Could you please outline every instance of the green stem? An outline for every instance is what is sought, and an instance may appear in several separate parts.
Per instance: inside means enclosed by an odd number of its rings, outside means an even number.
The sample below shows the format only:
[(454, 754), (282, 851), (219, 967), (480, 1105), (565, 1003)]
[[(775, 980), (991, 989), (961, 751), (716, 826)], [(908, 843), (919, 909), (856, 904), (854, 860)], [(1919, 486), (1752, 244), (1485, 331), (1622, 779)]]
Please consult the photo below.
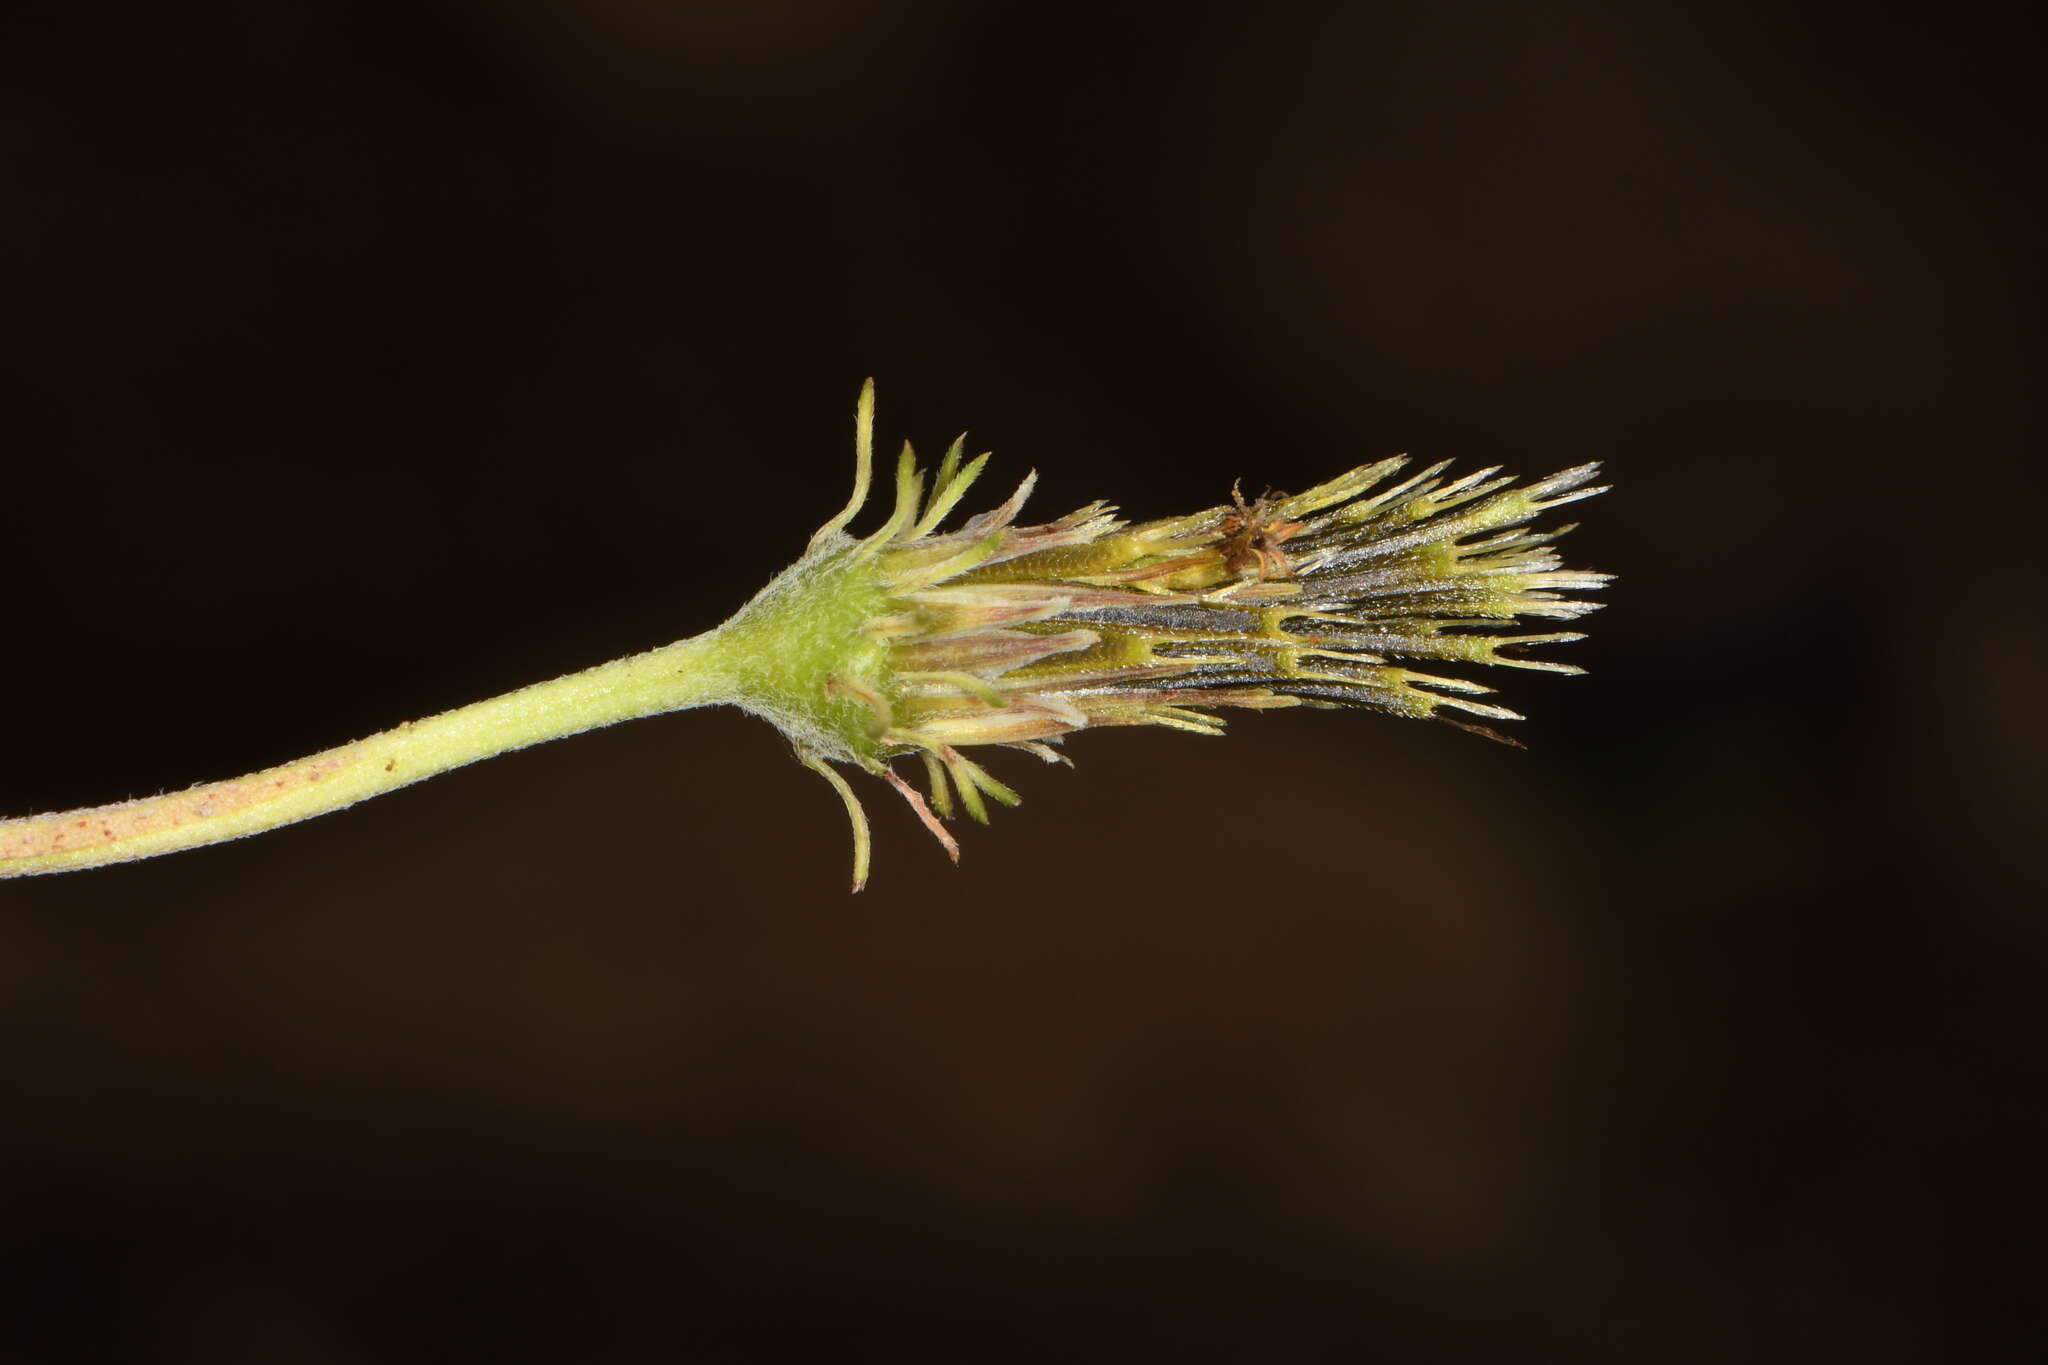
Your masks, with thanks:
[(256, 773), (172, 793), (99, 807), (0, 820), (0, 877), (70, 870), (128, 861), (229, 840), (331, 812), (477, 760), (628, 719), (738, 699), (731, 665), (736, 662), (720, 631), (713, 632), (403, 725), (375, 736)]

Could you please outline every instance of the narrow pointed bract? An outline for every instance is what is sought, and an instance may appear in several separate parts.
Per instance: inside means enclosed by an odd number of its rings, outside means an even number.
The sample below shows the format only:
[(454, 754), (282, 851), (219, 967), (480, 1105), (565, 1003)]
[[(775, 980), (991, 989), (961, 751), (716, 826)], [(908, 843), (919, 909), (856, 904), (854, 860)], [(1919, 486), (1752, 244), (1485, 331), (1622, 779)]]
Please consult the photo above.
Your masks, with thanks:
[[(1053, 762), (1068, 733), (1102, 726), (1157, 725), (1208, 735), (1222, 732), (1221, 708), (1351, 707), (1416, 718), (1514, 720), (1517, 713), (1483, 698), (1491, 689), (1439, 670), (1445, 665), (1482, 664), (1571, 673), (1577, 668), (1524, 655), (1525, 649), (1581, 638), (1575, 631), (1518, 631), (1522, 617), (1571, 622), (1597, 606), (1568, 594), (1601, 588), (1608, 575), (1565, 569), (1552, 544), (1571, 527), (1535, 532), (1527, 524), (1551, 510), (1602, 492), (1591, 463), (1521, 486), (1492, 468), (1452, 479), (1440, 463), (1410, 475), (1405, 457), (1363, 466), (1299, 494), (1243, 496), (1183, 517), (1131, 524), (1097, 502), (1046, 524), (1018, 524), (1032, 475), (1001, 506), (941, 529), (985, 467), (987, 454), (963, 464), (957, 440), (928, 484), (905, 445), (884, 525), (858, 542), (844, 535), (871, 476), (872, 384), (857, 409), (857, 500), (814, 537), (809, 555), (785, 577), (859, 573), (873, 605), (857, 627), (862, 645), (823, 681), (828, 695), (857, 703), (835, 723), (793, 735), (806, 755), (848, 761), (890, 778), (955, 858), (958, 849), (939, 821), (961, 813), (985, 822), (989, 800), (1015, 805), (1018, 795), (961, 750), (978, 745), (1018, 748)], [(931, 797), (923, 802), (887, 764), (911, 753), (921, 757)]]

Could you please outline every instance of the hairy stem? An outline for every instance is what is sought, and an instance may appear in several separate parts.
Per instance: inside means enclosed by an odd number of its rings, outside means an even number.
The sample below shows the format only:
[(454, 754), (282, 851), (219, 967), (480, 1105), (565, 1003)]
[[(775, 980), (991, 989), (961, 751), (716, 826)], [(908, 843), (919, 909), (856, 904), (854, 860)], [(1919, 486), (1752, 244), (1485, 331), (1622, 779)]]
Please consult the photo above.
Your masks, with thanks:
[(0, 878), (72, 870), (149, 857), (242, 837), (339, 809), (484, 758), (613, 723), (736, 698), (720, 633), (716, 631), (450, 711), (273, 768), (172, 793), (92, 808), (0, 820)]

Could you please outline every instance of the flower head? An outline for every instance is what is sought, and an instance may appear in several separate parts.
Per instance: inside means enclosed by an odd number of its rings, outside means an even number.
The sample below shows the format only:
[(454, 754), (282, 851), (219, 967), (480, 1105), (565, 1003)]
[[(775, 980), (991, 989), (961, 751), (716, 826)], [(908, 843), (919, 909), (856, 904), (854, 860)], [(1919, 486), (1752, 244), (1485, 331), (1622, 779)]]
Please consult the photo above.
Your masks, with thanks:
[[(988, 800), (1015, 805), (1018, 795), (964, 751), (998, 745), (1065, 762), (1056, 746), (1075, 730), (1153, 724), (1208, 735), (1222, 732), (1221, 708), (1351, 707), (1485, 728), (1455, 718), (1518, 719), (1515, 712), (1479, 698), (1491, 689), (1439, 670), (1446, 664), (1487, 664), (1570, 673), (1579, 669), (1522, 655), (1524, 648), (1582, 638), (1573, 631), (1518, 632), (1521, 617), (1571, 621), (1597, 606), (1566, 594), (1602, 587), (1608, 575), (1564, 569), (1551, 543), (1571, 527), (1532, 531), (1526, 524), (1549, 510), (1599, 493), (1591, 463), (1521, 486), (1492, 468), (1449, 479), (1443, 462), (1410, 474), (1404, 457), (1360, 467), (1301, 493), (1242, 496), (1182, 517), (1132, 524), (1098, 501), (1045, 524), (1017, 524), (1035, 475), (999, 506), (944, 529), (989, 457), (965, 461), (957, 439), (928, 480), (906, 444), (896, 467), (892, 511), (880, 529), (857, 541), (843, 531), (866, 501), (872, 472), (873, 383), (857, 407), (857, 486), (846, 508), (814, 536), (807, 553), (725, 629), (742, 630), (757, 619), (788, 635), (793, 612), (809, 622), (774, 689), (746, 688), (749, 707), (777, 722), (846, 801), (856, 832), (856, 890), (865, 878), (868, 836), (857, 798), (826, 760), (852, 763), (889, 780), (956, 859), (959, 849), (942, 822), (960, 810), (985, 823)], [(913, 754), (923, 762), (929, 803), (888, 765)]]
[[(1215, 735), (1222, 708), (1353, 707), (1442, 720), (1502, 738), (1455, 715), (1511, 719), (1515, 713), (1477, 698), (1489, 689), (1438, 669), (1461, 662), (1578, 672), (1520, 654), (1525, 647), (1579, 638), (1571, 632), (1518, 633), (1520, 617), (1572, 620), (1594, 608), (1566, 594), (1603, 585), (1605, 575), (1565, 570), (1548, 542), (1570, 529), (1524, 530), (1541, 513), (1595, 493), (1590, 464), (1520, 487), (1491, 469), (1449, 480), (1440, 464), (1408, 476), (1400, 458), (1362, 467), (1298, 495), (1243, 496), (1186, 516), (1132, 525), (1098, 502), (1045, 524), (1018, 525), (1032, 476), (1003, 505), (945, 529), (989, 457), (964, 461), (957, 440), (928, 481), (906, 444), (896, 469), (893, 508), (881, 528), (858, 540), (843, 529), (865, 504), (873, 472), (873, 383), (856, 410), (856, 488), (845, 509), (814, 535), (803, 556), (717, 629), (442, 713), (257, 773), (109, 805), (0, 820), (0, 877), (106, 865), (234, 839), (318, 815), (494, 755), (620, 721), (726, 703), (770, 719), (843, 798), (854, 830), (854, 889), (864, 884), (870, 855), (866, 814), (834, 762), (856, 765), (892, 783), (954, 858), (959, 849), (942, 821), (960, 811), (985, 822), (989, 800), (1015, 805), (1018, 795), (968, 754), (976, 745), (1016, 748), (1053, 762), (1071, 731), (1145, 724)], [(889, 765), (915, 754), (928, 776), (929, 802)]]

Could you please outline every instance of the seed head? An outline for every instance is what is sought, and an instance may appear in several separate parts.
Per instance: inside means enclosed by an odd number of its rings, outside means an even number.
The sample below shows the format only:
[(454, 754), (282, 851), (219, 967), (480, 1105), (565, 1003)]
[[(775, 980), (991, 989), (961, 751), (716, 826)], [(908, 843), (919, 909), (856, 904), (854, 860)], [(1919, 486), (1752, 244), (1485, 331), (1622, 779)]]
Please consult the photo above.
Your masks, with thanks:
[[(1574, 674), (1577, 667), (1525, 657), (1525, 648), (1583, 638), (1576, 631), (1518, 632), (1521, 618), (1573, 621), (1597, 606), (1566, 594), (1602, 587), (1609, 575), (1564, 569), (1551, 543), (1572, 528), (1527, 529), (1536, 516), (1606, 490), (1589, 484), (1599, 466), (1586, 464), (1519, 487), (1495, 468), (1447, 479), (1448, 461), (1408, 474), (1406, 457), (1365, 465), (1293, 496), (1269, 491), (1248, 502), (1235, 485), (1229, 501), (1182, 517), (1132, 524), (1098, 501), (1045, 524), (1017, 524), (1036, 475), (1031, 474), (1002, 505), (943, 530), (990, 457), (962, 458), (964, 438), (953, 443), (928, 481), (906, 443), (896, 468), (893, 508), (881, 528), (857, 541), (843, 531), (866, 501), (872, 470), (873, 382), (856, 410), (856, 489), (846, 508), (814, 536), (806, 554), (726, 628), (789, 631), (800, 614), (809, 648), (790, 652), (775, 689), (747, 689), (749, 707), (777, 722), (846, 801), (856, 832), (855, 890), (866, 878), (868, 834), (857, 798), (827, 760), (851, 763), (889, 780), (956, 860), (959, 848), (942, 822), (960, 810), (985, 823), (988, 800), (1016, 805), (1018, 795), (963, 751), (982, 745), (1020, 749), (1047, 761), (1068, 761), (1056, 746), (1075, 730), (1153, 724), (1205, 735), (1222, 733), (1221, 708), (1348, 707), (1448, 722), (1504, 739), (1468, 718), (1518, 720), (1516, 712), (1479, 698), (1491, 689), (1439, 670), (1446, 664), (1487, 664)], [(889, 764), (911, 754), (921, 759), (931, 795), (928, 804)]]

